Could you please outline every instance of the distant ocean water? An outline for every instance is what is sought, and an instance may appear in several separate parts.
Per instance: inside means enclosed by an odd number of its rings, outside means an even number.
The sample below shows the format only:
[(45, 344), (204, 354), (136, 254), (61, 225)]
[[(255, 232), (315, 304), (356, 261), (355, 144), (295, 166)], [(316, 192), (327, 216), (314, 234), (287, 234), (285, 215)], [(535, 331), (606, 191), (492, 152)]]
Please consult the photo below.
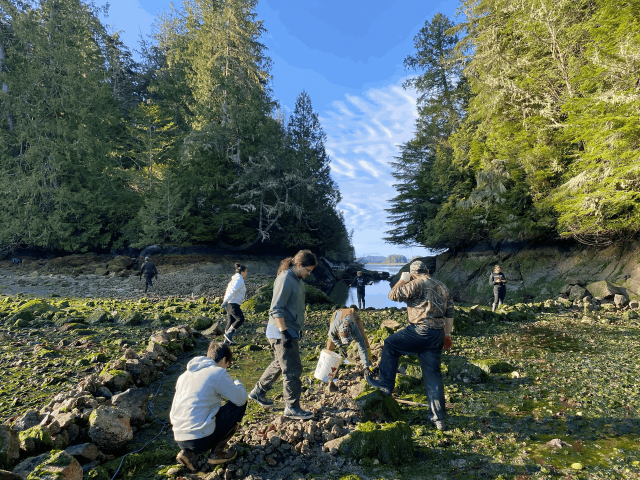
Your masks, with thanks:
[[(401, 307), (406, 305), (404, 303), (394, 302), (388, 299), (388, 295), (390, 288), (388, 281), (378, 281), (366, 287), (365, 303), (366, 307), (382, 308), (387, 307)], [(350, 280), (346, 282), (338, 282), (332, 291), (330, 296), (334, 302), (348, 306), (353, 304), (357, 305), (357, 295), (355, 287), (348, 287)], [(393, 276), (401, 269), (404, 264), (365, 264), (365, 269), (383, 272), (388, 272)]]

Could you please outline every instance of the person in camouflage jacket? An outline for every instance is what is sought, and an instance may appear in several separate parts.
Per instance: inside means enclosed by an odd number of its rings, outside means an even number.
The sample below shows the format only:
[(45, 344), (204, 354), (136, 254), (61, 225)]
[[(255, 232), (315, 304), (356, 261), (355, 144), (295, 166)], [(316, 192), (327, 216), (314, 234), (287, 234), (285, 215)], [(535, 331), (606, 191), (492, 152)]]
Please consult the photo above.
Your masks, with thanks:
[(451, 331), (453, 327), (454, 305), (449, 289), (441, 282), (432, 278), (426, 265), (420, 261), (414, 261), (410, 267), (410, 272), (403, 273), (400, 280), (391, 290), (388, 296), (390, 300), (406, 302), (409, 325), (385, 339), (379, 367), (380, 371), (379, 381), (366, 377), (371, 385), (385, 395), (390, 395), (394, 387), (400, 355), (417, 354), (421, 365), (426, 394), (429, 401), (431, 413), (430, 419), (440, 431), (445, 429), (444, 419), (445, 409), (444, 388), (440, 371), (442, 349), (452, 348)]

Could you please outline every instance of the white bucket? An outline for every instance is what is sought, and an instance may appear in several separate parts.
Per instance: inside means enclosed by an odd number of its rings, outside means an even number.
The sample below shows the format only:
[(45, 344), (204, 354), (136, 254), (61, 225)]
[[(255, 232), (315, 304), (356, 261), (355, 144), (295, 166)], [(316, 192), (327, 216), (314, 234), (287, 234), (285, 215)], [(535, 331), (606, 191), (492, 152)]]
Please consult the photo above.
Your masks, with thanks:
[(326, 349), (321, 352), (314, 375), (318, 379), (326, 383), (330, 382), (334, 378), (343, 359), (341, 355)]

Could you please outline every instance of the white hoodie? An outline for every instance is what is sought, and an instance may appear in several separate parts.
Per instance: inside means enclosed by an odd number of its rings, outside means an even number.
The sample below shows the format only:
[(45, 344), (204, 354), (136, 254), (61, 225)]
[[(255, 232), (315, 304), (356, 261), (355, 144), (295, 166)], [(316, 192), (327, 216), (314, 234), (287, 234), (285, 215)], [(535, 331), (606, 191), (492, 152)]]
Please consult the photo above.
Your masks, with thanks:
[(232, 277), (227, 287), (223, 300), (228, 303), (243, 304), (246, 293), (246, 288), (244, 278), (241, 273), (235, 273)]
[(216, 415), (221, 406), (221, 398), (224, 397), (240, 407), (247, 401), (247, 394), (241, 382), (231, 378), (226, 369), (217, 366), (213, 360), (207, 357), (200, 356), (192, 359), (187, 365), (186, 371), (177, 379), (176, 390), (170, 413), (170, 420), (172, 424), (175, 441), (182, 441), (200, 439), (208, 436), (214, 432), (216, 424)]

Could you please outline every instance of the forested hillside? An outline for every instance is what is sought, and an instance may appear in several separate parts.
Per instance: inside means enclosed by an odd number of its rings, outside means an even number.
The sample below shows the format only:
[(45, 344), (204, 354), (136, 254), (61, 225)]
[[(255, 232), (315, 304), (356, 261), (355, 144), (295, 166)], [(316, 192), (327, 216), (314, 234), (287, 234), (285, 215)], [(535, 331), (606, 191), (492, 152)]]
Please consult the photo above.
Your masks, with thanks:
[(387, 240), (397, 244), (416, 244), (431, 247), (458, 247), (485, 240), (571, 238), (592, 245), (604, 245), (636, 236), (640, 222), (640, 1), (607, 0), (525, 0), (518, 2), (499, 0), (464, 0), (461, 6), (461, 21), (458, 25), (440, 13), (427, 22), (415, 38), (415, 51), (404, 60), (405, 68), (418, 74), (404, 84), (419, 91), (418, 117), (414, 139), (402, 145), (394, 164), (398, 193), (389, 210), (392, 220)]
[(289, 118), (282, 113), (270, 89), (270, 60), (260, 39), (266, 30), (255, 14), (256, 0), (186, 0), (158, 20), (154, 38), (141, 45), (143, 62), (137, 64), (128, 48), (100, 22), (98, 10), (79, 0), (43, 0), (39, 2), (0, 0), (0, 226), (0, 248), (39, 247), (77, 252), (143, 245), (211, 243), (242, 250), (261, 244), (294, 249), (304, 246), (337, 261), (352, 260), (354, 251), (341, 214), (336, 208), (341, 196), (331, 176), (324, 144), (326, 137), (308, 95), (302, 91)]

